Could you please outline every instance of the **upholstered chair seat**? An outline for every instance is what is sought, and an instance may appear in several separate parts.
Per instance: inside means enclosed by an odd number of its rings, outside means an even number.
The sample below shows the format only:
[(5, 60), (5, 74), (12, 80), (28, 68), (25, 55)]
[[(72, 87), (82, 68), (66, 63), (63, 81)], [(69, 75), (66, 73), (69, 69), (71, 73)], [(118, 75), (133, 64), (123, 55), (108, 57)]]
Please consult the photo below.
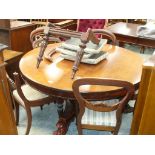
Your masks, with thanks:
[(85, 111), (84, 116), (82, 118), (82, 124), (97, 125), (112, 126), (116, 126), (116, 110), (112, 112), (96, 112), (92, 110), (90, 110), (86, 108)]
[[(21, 86), (21, 88), (25, 97), (28, 99), (26, 100), (32, 101), (44, 99), (48, 97), (48, 95), (42, 93), (34, 89), (28, 85), (27, 84), (23, 84), (25, 85)], [(23, 105), (24, 105), (24, 101), (22, 99), (19, 95), (16, 89), (15, 91), (14, 89), (13, 94), (14, 98)]]
[[(85, 108), (85, 112), (82, 118), (82, 124), (97, 125), (111, 126), (115, 127), (113, 126), (116, 126), (116, 110), (115, 110), (111, 112), (99, 112)], [(105, 102), (109, 104), (109, 105), (118, 102), (118, 100), (116, 99), (112, 100), (109, 100)], [(96, 104), (101, 102), (101, 101), (99, 102), (93, 102), (93, 104)]]

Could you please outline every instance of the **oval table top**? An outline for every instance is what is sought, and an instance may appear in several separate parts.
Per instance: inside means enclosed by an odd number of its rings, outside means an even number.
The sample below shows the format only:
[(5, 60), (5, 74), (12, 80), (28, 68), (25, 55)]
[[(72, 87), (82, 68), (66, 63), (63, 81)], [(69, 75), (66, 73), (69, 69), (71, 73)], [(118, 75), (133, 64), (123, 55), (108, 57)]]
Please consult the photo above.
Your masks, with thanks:
[[(19, 67), (22, 75), (26, 82), (27, 82), (33, 87), (47, 94), (51, 94), (56, 96), (65, 97), (74, 97), (72, 89), (72, 84), (75, 79), (82, 78), (106, 78), (122, 80), (128, 81), (135, 85), (137, 85), (140, 81), (142, 71), (143, 59), (140, 55), (136, 53), (126, 49), (116, 46), (106, 44), (102, 50), (110, 53), (107, 58), (99, 63), (95, 65), (81, 63), (73, 81), (71, 77), (72, 68), (74, 61), (65, 60), (59, 56), (59, 52), (53, 55), (53, 62), (48, 61), (44, 58), (40, 65), (38, 69), (36, 67), (37, 59), (39, 51), (39, 48), (34, 49), (24, 55), (20, 61)], [(117, 90), (118, 88), (114, 87), (100, 86), (92, 86), (86, 85), (79, 88), (85, 93), (109, 91)], [(46, 50), (50, 50), (50, 49), (61, 45), (56, 43), (48, 45)]]

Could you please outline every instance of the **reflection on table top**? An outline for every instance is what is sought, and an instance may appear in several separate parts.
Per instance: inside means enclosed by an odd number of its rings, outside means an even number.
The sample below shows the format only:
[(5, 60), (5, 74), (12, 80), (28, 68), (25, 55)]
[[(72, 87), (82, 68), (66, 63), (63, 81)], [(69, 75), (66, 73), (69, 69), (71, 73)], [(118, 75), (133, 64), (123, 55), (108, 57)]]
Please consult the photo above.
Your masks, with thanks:
[[(136, 84), (140, 82), (141, 75), (142, 69), (143, 59), (140, 55), (135, 53), (131, 51), (120, 47), (110, 45), (106, 44), (102, 51), (105, 51), (109, 52), (107, 59), (103, 60), (103, 61), (96, 65), (92, 65), (86, 64), (81, 63), (78, 72), (77, 72), (74, 80), (81, 78), (89, 77), (94, 78), (107, 78), (118, 79), (128, 81), (134, 84)], [(58, 58), (59, 54), (55, 54), (53, 58), (53, 62), (51, 62), (45, 59), (41, 62), (40, 66), (37, 70), (36, 66), (39, 49), (40, 48), (36, 48), (23, 56), (20, 62), (20, 70), (25, 79), (27, 79), (34, 82), (35, 83), (40, 85), (45, 86), (50, 89), (56, 89), (66, 91), (72, 91), (72, 85), (73, 81), (71, 78), (71, 74), (72, 70), (73, 62), (68, 60), (63, 60), (62, 58)], [(115, 89), (117, 88), (108, 87), (90, 86), (86, 86), (81, 90), (86, 91), (101, 91)], [(60, 44), (52, 44), (48, 46), (47, 50), (54, 47), (58, 46)]]

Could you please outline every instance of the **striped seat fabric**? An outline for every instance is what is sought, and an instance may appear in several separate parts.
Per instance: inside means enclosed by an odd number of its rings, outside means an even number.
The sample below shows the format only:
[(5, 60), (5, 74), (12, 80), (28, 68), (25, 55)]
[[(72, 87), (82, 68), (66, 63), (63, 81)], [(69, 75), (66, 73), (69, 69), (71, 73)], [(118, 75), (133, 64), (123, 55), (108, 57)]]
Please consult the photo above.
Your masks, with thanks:
[[(115, 111), (107, 112), (99, 112), (91, 110), (87, 108), (85, 108), (85, 112), (82, 118), (81, 124), (82, 122), (82, 124), (97, 125), (112, 126), (116, 126), (116, 109)], [(115, 103), (119, 101), (118, 99), (116, 99), (112, 100), (104, 101), (110, 105)], [(98, 100), (97, 102), (93, 102), (93, 104), (98, 103)]]
[[(21, 88), (24, 94), (24, 96), (28, 99), (26, 100), (32, 101), (42, 99), (48, 97), (48, 95), (42, 93), (36, 90), (29, 86), (29, 85), (26, 84), (21, 87)], [(13, 92), (13, 96), (15, 97), (17, 101), (24, 105), (24, 102), (20, 97), (17, 91), (18, 90), (14, 90)]]

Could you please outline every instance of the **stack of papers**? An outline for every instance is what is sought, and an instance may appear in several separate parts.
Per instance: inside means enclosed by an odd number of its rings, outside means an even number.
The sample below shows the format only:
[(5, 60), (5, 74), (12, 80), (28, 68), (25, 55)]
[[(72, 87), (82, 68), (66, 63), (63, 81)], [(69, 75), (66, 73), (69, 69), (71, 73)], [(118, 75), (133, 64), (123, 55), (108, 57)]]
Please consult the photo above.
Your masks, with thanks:
[[(107, 52), (103, 52), (102, 50), (103, 46), (107, 43), (107, 40), (105, 39), (101, 39), (98, 45), (95, 44), (90, 41), (86, 44), (86, 48), (84, 50), (84, 54), (82, 59), (81, 62), (91, 64), (96, 64), (98, 63), (107, 57), (108, 53)], [(80, 49), (79, 44), (80, 46), (81, 40), (77, 38), (72, 38), (63, 43), (60, 47), (56, 48), (56, 52), (57, 51), (61, 53), (61, 57), (64, 57), (62, 58), (70, 60), (74, 61), (76, 59), (77, 51), (78, 50)]]

